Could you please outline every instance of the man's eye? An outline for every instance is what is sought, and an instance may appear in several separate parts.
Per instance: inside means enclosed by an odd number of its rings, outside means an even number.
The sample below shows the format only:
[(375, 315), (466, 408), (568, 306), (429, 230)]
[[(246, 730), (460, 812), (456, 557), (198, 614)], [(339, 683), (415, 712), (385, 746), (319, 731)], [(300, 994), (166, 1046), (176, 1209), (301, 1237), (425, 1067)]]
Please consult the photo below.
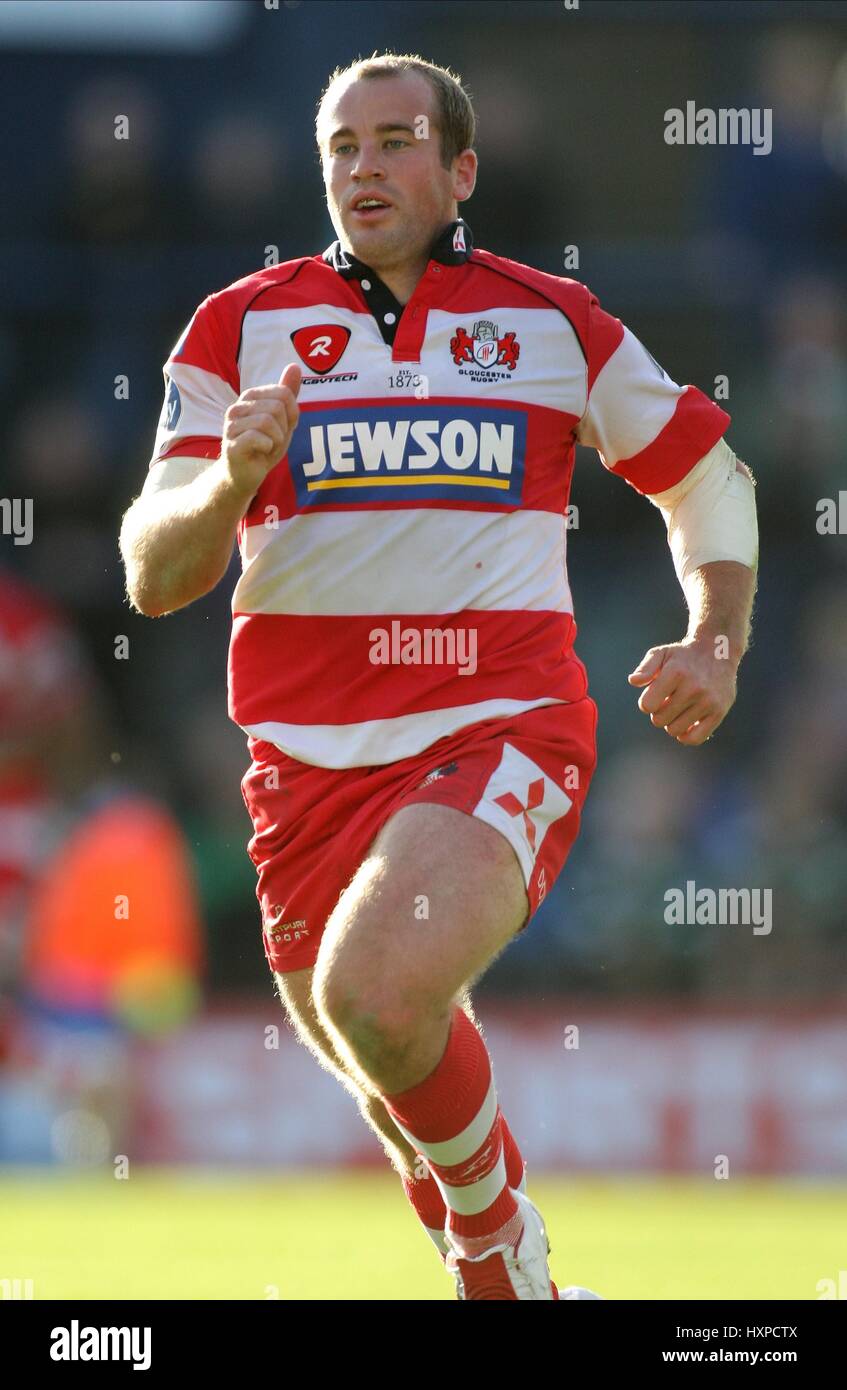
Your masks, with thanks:
[[(341, 154), (354, 148), (354, 145), (348, 143), (334, 147), (332, 153), (336, 155)], [(409, 144), (403, 137), (394, 137), (384, 142), (389, 145), (394, 144), (405, 146)]]

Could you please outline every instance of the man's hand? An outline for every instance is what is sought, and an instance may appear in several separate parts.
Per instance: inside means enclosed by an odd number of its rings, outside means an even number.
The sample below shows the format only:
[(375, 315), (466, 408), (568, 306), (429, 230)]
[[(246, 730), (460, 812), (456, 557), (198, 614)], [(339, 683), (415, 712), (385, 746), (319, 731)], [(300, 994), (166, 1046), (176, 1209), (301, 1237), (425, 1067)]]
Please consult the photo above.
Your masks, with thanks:
[(691, 746), (701, 745), (714, 733), (735, 701), (737, 687), (736, 678), (738, 661), (729, 656), (722, 658), (716, 654), (717, 643), (713, 636), (702, 636), (663, 646), (650, 648), (639, 665), (627, 678), (631, 684), (646, 687), (639, 700), (639, 708), (649, 715), (654, 726), (663, 728), (680, 743)]
[(296, 363), (290, 363), (285, 368), (278, 384), (249, 388), (226, 410), (221, 452), (221, 459), (238, 490), (250, 498), (254, 495), (268, 473), (286, 453), (299, 418), (298, 394), (302, 380), (302, 371)]

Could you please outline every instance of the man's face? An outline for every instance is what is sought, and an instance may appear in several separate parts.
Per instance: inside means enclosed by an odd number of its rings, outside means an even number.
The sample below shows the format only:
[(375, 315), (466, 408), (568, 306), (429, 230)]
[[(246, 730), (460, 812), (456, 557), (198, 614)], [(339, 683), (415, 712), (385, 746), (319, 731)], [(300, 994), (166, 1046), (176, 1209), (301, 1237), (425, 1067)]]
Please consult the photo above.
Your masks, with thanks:
[[(457, 215), (456, 203), (470, 196), (474, 186), (477, 158), (471, 149), (461, 153), (448, 171), (440, 164), (440, 136), (433, 111), (435, 92), (420, 73), (409, 72), (395, 76), (355, 80), (328, 97), (323, 109), (320, 133), (323, 173), (330, 216), (339, 239), (353, 254), (376, 270), (402, 267), (425, 258), (437, 233)], [(373, 211), (356, 211), (355, 202), (370, 193), (388, 205)], [(428, 138), (415, 138), (421, 115), (428, 117)]]

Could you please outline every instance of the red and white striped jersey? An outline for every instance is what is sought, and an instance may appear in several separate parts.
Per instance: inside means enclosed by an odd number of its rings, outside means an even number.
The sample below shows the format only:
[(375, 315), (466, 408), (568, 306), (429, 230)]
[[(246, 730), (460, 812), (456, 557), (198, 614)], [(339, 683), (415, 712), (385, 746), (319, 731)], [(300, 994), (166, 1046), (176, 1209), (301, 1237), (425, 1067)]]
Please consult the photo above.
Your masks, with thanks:
[(303, 366), (299, 422), (288, 451), (257, 491), (237, 531), (243, 571), (233, 594), (233, 626), (228, 667), (229, 714), (246, 732), (307, 763), (333, 768), (389, 763), (412, 755), (468, 724), (584, 697), (588, 678), (573, 646), (576, 629), (566, 564), (567, 510), (576, 442), (597, 448), (604, 466), (642, 493), (659, 493), (681, 480), (723, 435), (731, 418), (694, 386), (677, 386), (619, 319), (605, 312), (586, 286), (474, 248), (467, 224), (459, 218), (444, 229), (410, 300), (402, 307), (377, 275), (335, 242), (325, 252), (259, 270), (203, 300), (164, 366), (166, 394), (151, 464), (173, 456), (219, 457), (225, 410), (248, 387), (276, 383), (289, 361)]

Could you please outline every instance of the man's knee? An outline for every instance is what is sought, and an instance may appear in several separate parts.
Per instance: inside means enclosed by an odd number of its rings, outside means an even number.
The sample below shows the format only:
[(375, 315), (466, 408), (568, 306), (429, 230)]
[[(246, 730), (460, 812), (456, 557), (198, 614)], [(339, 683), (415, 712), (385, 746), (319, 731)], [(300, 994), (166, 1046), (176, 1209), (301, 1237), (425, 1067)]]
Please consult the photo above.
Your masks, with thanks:
[(324, 1069), (337, 1079), (355, 1100), (363, 1119), (380, 1138), (385, 1151), (398, 1172), (413, 1177), (417, 1154), (390, 1117), (379, 1092), (368, 1083), (366, 1077), (351, 1075), (319, 1017), (313, 995), (313, 970), (297, 970), (287, 976), (277, 973), (277, 986), (282, 1006), (298, 1036)]
[(365, 1077), (351, 1075), (320, 1018), (314, 997), (314, 972), (310, 969), (285, 975), (277, 974), (276, 979), (281, 1002), (288, 1018), (301, 1040), (313, 1053), (323, 1068), (334, 1075), (354, 1098), (365, 1121), (379, 1137), (390, 1160), (400, 1174), (414, 1176), (417, 1155), (393, 1122), (378, 1091), (370, 1085)]
[(422, 1030), (446, 1012), (441, 1004), (407, 988), (402, 980), (383, 980), (364, 977), (339, 960), (322, 968), (316, 967), (313, 989), (316, 1009), (324, 1024), (341, 1036), (359, 1063), (389, 1059), (400, 1063), (415, 1048)]
[(467, 984), (456, 990), (452, 981), (441, 979), (437, 971), (426, 971), (412, 953), (405, 962), (395, 958), (381, 970), (375, 960), (365, 914), (360, 910), (351, 929), (319, 955), (310, 986), (317, 1018), (330, 1035), (342, 1040), (360, 1068), (367, 1068), (367, 1062), (403, 1063), (419, 1045), (421, 1037), (444, 1025), (458, 1005), (474, 1021)]

